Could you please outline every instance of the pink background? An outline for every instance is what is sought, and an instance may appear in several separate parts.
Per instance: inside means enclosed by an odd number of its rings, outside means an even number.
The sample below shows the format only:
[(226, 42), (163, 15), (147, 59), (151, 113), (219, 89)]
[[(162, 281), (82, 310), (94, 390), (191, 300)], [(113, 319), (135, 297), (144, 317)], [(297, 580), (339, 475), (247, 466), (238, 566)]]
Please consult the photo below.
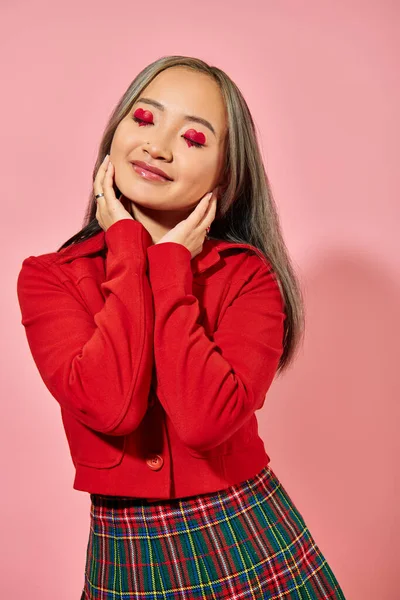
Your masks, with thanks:
[(165, 54), (195, 55), (226, 70), (243, 91), (255, 119), (288, 246), (303, 283), (307, 306), (307, 333), (304, 346), (294, 367), (272, 386), (264, 410), (257, 414), (271, 465), (296, 504), (350, 600), (394, 600), (400, 586), (398, 562), (399, 530), (399, 266), (399, 83), (398, 78), (399, 2), (388, 1), (231, 2), (173, 0), (147, 3), (115, 2), (3, 2), (0, 11), (3, 91), (1, 95), (2, 187), (1, 241), (3, 257), (2, 318), (2, 390), (1, 597), (25, 600), (78, 600), (83, 586), (85, 556), (89, 530), (89, 495), (72, 489), (73, 471), (57, 403), (44, 387), (29, 352), (16, 298), (16, 278), (24, 257), (53, 251), (81, 228), (98, 141), (109, 113), (129, 83), (144, 66)]

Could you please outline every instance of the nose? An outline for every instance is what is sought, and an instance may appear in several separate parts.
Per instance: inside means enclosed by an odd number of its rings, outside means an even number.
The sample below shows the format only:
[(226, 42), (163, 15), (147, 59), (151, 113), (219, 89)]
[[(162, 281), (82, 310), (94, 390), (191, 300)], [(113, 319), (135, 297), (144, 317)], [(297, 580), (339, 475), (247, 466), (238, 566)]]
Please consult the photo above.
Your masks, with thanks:
[(151, 142), (147, 142), (145, 147), (145, 151), (149, 153), (151, 157), (155, 159), (160, 159), (169, 162), (172, 160), (172, 153), (167, 145), (155, 140)]

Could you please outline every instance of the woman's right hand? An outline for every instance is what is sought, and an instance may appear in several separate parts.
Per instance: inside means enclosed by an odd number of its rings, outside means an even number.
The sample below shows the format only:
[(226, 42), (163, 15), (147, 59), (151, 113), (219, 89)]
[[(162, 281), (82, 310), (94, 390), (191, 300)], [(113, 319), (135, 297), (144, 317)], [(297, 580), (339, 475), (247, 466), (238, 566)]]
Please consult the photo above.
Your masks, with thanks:
[(96, 218), (101, 228), (105, 231), (113, 224), (118, 221), (124, 219), (133, 219), (132, 215), (126, 210), (120, 200), (116, 198), (113, 186), (113, 180), (114, 168), (107, 154), (98, 170), (93, 185), (94, 195), (102, 193), (105, 195), (97, 199), (97, 205)]

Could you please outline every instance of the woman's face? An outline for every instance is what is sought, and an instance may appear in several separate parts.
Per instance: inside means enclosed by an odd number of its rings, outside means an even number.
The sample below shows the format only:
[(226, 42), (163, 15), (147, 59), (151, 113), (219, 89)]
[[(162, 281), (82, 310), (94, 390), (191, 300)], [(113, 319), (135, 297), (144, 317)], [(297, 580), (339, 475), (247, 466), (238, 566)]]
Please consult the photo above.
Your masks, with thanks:
[[(227, 124), (225, 106), (218, 85), (209, 76), (181, 67), (173, 67), (163, 71), (146, 87), (127, 115), (119, 124), (114, 135), (109, 156), (115, 168), (115, 183), (124, 196), (140, 207), (150, 210), (175, 211), (179, 214), (189, 212), (207, 192), (212, 190), (219, 184), (224, 161)], [(164, 171), (170, 179), (152, 180), (145, 177), (141, 168), (133, 165), (133, 161), (141, 161)]]

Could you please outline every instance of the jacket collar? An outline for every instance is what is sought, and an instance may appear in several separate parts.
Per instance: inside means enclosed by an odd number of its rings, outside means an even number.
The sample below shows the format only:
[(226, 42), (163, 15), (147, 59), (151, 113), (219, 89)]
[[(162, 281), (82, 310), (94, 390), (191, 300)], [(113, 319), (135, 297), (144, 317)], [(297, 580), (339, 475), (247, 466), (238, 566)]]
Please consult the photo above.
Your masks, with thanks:
[[(260, 250), (249, 244), (231, 242), (214, 238), (206, 238), (201, 252), (193, 258), (191, 262), (193, 271), (200, 274), (221, 260), (221, 252), (228, 248), (234, 248), (241, 247), (255, 251), (259, 254)], [(81, 242), (66, 247), (59, 251), (59, 263), (62, 264), (78, 258), (86, 257), (106, 250), (107, 246), (105, 240), (105, 233), (102, 229), (102, 231), (91, 237)]]

